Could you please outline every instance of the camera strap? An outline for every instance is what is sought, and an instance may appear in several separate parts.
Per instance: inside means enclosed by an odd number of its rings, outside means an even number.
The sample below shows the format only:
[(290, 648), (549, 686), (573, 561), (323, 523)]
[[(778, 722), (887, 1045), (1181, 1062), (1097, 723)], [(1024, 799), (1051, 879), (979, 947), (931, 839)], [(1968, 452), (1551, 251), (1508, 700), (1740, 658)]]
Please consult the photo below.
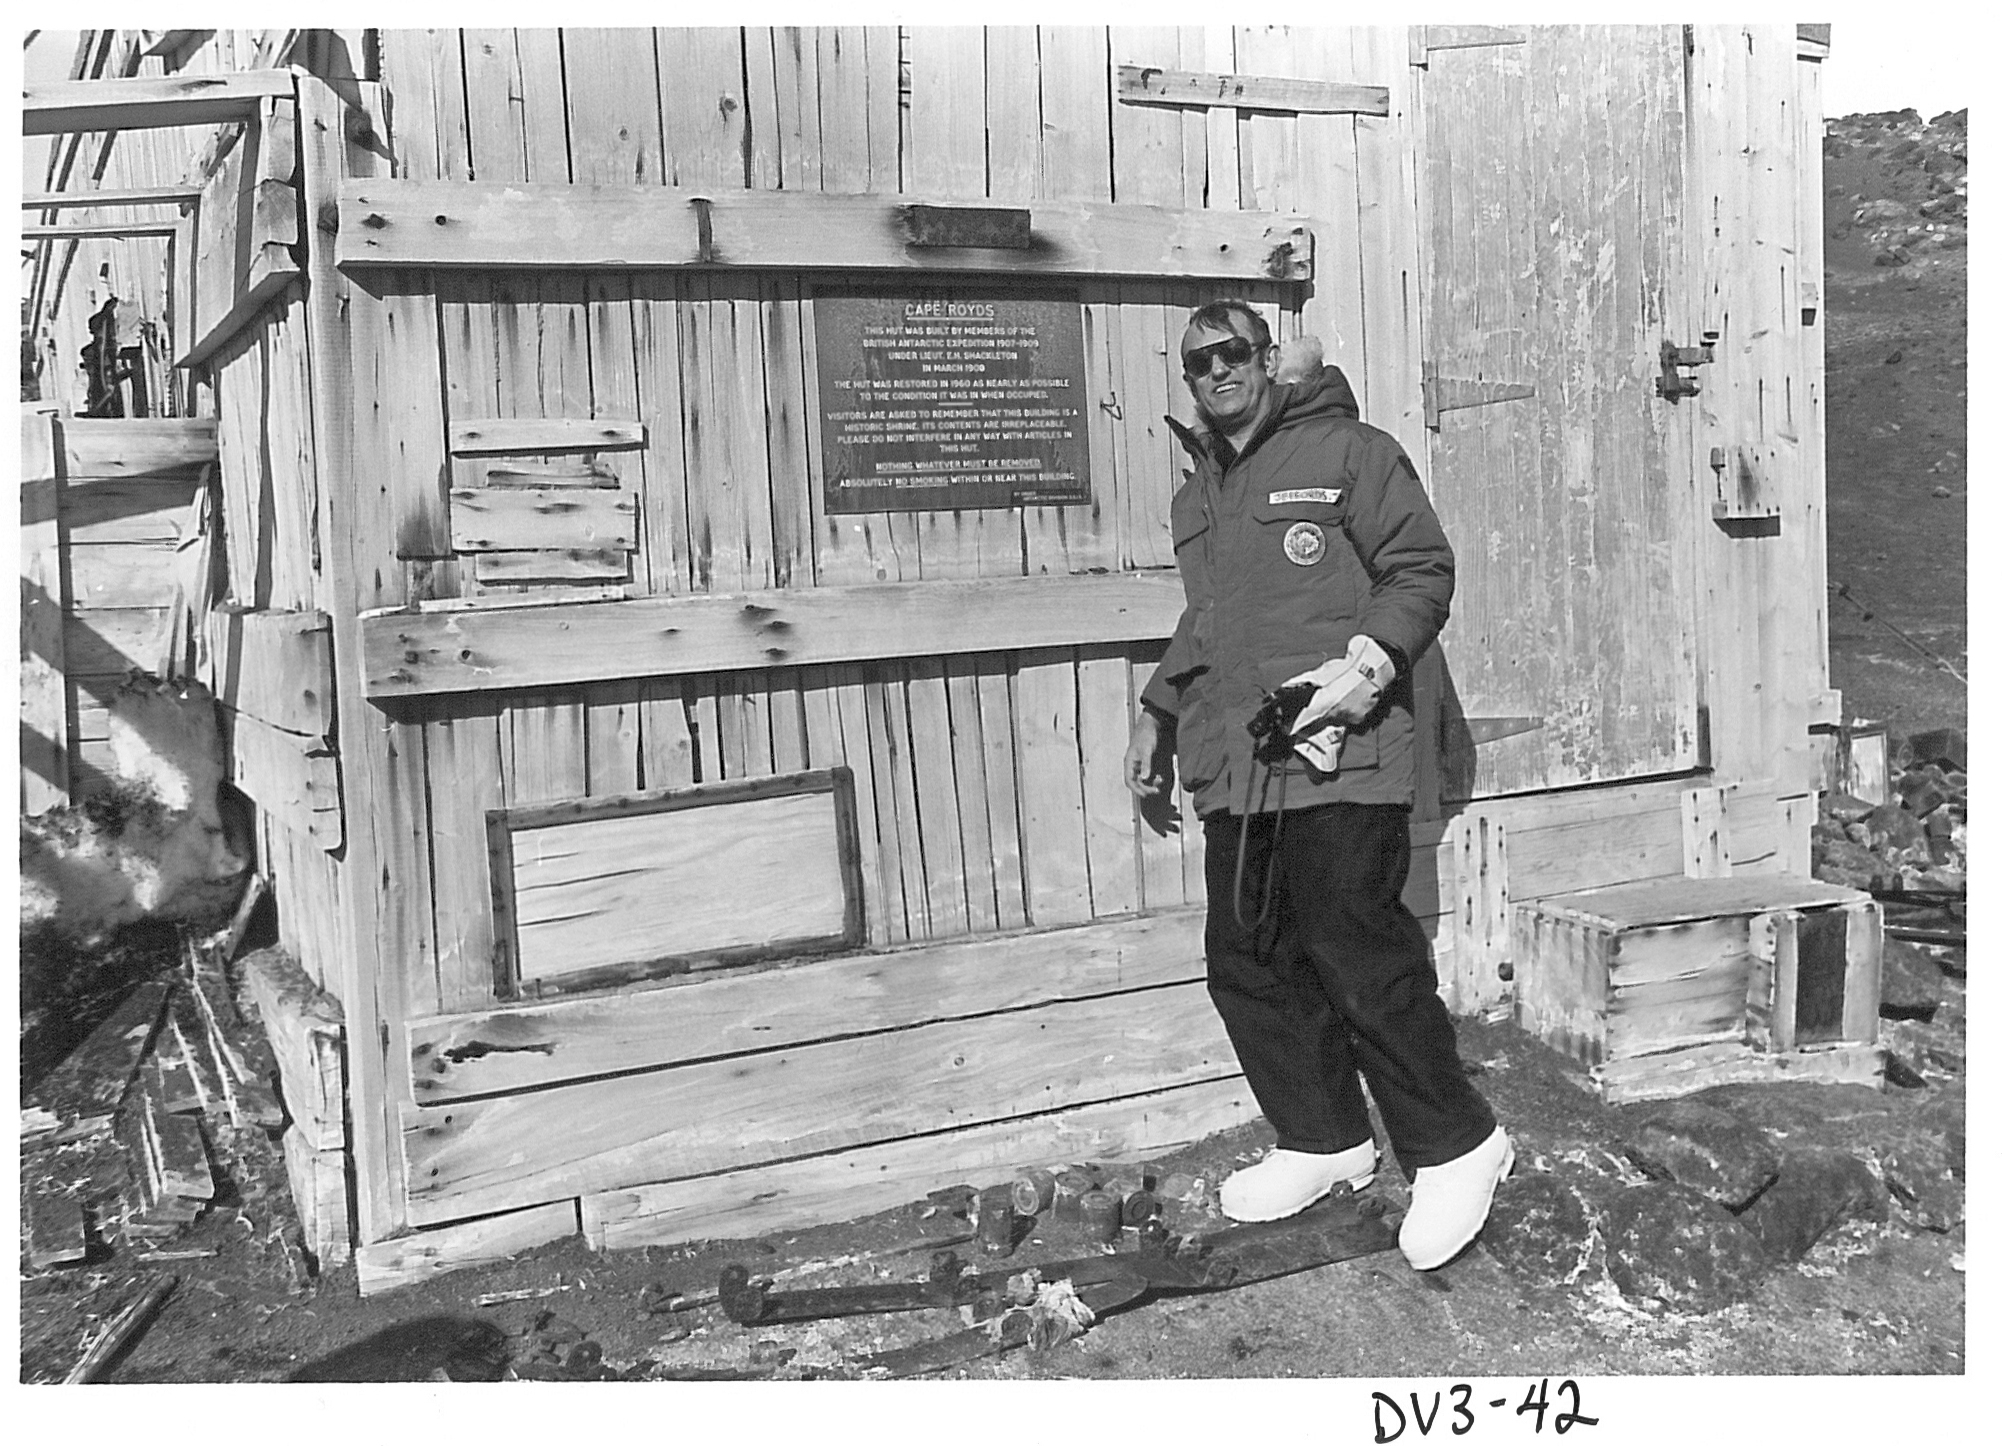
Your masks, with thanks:
[(1252, 812), (1252, 792), (1255, 770), (1247, 769), (1245, 805), (1240, 817), (1240, 827), (1233, 878), (1233, 912), (1239, 926), (1254, 937), (1269, 919), (1274, 903), (1274, 889), (1284, 818), (1284, 804), (1290, 759), (1289, 755), (1276, 766), (1264, 764), (1267, 784), (1276, 770), (1279, 780), (1272, 837), (1262, 883), (1260, 904), (1255, 918), (1249, 921), (1245, 919), (1243, 887), (1248, 849), (1248, 838)]

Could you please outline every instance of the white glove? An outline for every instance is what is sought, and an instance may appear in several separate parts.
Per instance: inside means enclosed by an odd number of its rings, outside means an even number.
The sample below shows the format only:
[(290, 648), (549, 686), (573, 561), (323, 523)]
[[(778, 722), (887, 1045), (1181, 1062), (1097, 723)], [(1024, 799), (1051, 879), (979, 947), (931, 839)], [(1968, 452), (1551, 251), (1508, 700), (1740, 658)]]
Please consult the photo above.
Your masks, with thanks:
[(1344, 727), (1359, 725), (1368, 717), (1394, 679), (1396, 670), (1385, 649), (1372, 638), (1359, 634), (1351, 638), (1345, 655), (1287, 680), (1288, 684), (1311, 682), (1318, 689), (1297, 716), (1291, 732), (1296, 738), (1315, 729), (1325, 719)]

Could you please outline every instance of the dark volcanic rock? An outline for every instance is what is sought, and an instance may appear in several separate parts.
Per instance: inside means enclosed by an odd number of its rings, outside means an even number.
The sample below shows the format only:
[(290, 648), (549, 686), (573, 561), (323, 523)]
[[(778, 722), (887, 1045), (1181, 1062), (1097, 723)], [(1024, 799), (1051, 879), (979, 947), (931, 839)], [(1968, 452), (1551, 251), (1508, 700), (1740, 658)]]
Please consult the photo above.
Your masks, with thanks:
[(1960, 729), (1952, 727), (1925, 731), (1911, 735), (1908, 740), (1912, 760), (1917, 764), (1939, 763), (1950, 769), (1965, 769), (1967, 762), (1968, 747), (1965, 735)]
[(1964, 1184), (1964, 1145), (1956, 1174), (1956, 1153), (1945, 1135), (1916, 1129), (1905, 1137), (1884, 1145), (1877, 1152), (1885, 1186), (1912, 1223), (1924, 1229), (1945, 1233), (1961, 1223), (1965, 1217)]
[(1859, 822), (1868, 816), (1876, 805), (1853, 794), (1845, 792), (1831, 792), (1822, 797), (1819, 808), (1820, 813), (1843, 823)]
[(1607, 1274), (1622, 1294), (1632, 1299), (1655, 1299), (1677, 1309), (1700, 1312), (1717, 1309), (1750, 1295), (1770, 1263), (1759, 1240), (1723, 1207), (1692, 1190), (1673, 1184), (1651, 1184), (1627, 1188), (1610, 1202), (1600, 1225), (1605, 1239)]
[(1531, 1285), (1546, 1287), (1573, 1284), (1585, 1270), (1592, 1252), (1595, 1214), (1589, 1195), (1600, 1193), (1566, 1177), (1550, 1173), (1533, 1173), (1514, 1176), (1498, 1186), (1491, 1212), (1481, 1237), (1483, 1248), (1518, 1278)]
[(1930, 1020), (1939, 1008), (1943, 995), (1943, 978), (1933, 959), (1918, 947), (1902, 940), (1887, 938), (1882, 943), (1882, 968), (1879, 1013), (1884, 1018)]
[(1628, 1155), (1649, 1174), (1683, 1185), (1732, 1210), (1741, 1209), (1776, 1179), (1780, 1165), (1780, 1150), (1765, 1131), (1720, 1108), (1684, 1098), (1655, 1110), (1628, 1134), (1624, 1143)]
[(1880, 848), (1891, 849), (1903, 849), (1924, 843), (1925, 837), (1922, 821), (1898, 804), (1888, 803), (1875, 808), (1864, 822), (1870, 832), (1873, 844)]
[(1760, 1241), (1773, 1261), (1794, 1261), (1805, 1255), (1827, 1230), (1851, 1216), (1863, 1215), (1882, 1220), (1886, 1215), (1885, 1190), (1862, 1160), (1843, 1150), (1818, 1145), (1785, 1150), (1779, 1177), (1737, 1220)]
[(1889, 871), (1887, 865), (1870, 849), (1862, 844), (1843, 839), (1822, 840), (1816, 838), (1811, 845), (1812, 870), (1814, 877), (1823, 881), (1864, 889), (1872, 888), (1877, 879)]

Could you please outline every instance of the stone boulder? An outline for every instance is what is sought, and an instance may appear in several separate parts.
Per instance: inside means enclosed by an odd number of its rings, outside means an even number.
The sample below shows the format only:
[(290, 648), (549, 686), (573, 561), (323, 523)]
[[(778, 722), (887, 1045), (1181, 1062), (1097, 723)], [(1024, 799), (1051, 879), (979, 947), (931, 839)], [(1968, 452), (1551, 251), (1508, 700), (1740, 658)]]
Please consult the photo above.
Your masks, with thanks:
[(1779, 1177), (1781, 1159), (1778, 1147), (1766, 1132), (1722, 1108), (1682, 1098), (1652, 1111), (1623, 1139), (1626, 1155), (1650, 1176), (1684, 1186), (1732, 1211), (1741, 1210)]
[(1627, 1187), (1610, 1201), (1601, 1222), (1608, 1276), (1624, 1296), (1637, 1300), (1655, 1300), (1675, 1309), (1703, 1313), (1721, 1308), (1752, 1294), (1770, 1264), (1763, 1246), (1729, 1211), (1696, 1191), (1670, 1182)]
[(1597, 1209), (1592, 1202), (1606, 1190), (1565, 1175), (1541, 1172), (1516, 1175), (1500, 1183), (1481, 1239), (1484, 1250), (1524, 1283), (1542, 1288), (1573, 1285), (1585, 1273), (1593, 1253)]
[(1881, 1220), (1886, 1216), (1885, 1190), (1863, 1161), (1844, 1150), (1820, 1145), (1785, 1149), (1778, 1179), (1737, 1217), (1739, 1223), (1760, 1241), (1768, 1256), (1776, 1262), (1791, 1262), (1803, 1257), (1826, 1232), (1847, 1218), (1861, 1216)]

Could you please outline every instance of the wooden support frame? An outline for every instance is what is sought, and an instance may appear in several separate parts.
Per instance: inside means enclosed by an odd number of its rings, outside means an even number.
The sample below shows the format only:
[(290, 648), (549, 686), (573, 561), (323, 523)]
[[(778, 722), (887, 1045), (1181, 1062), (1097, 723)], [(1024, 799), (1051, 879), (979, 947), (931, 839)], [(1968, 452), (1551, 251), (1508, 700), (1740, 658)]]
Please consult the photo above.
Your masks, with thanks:
[(1389, 116), (1389, 87), (1298, 78), (1183, 71), (1131, 64), (1118, 65), (1118, 98), (1121, 103), (1308, 114), (1336, 114)]
[(164, 186), (29, 194), (22, 197), (21, 206), (24, 211), (85, 209), (142, 206), (182, 205), (199, 199), (202, 190), (198, 187)]
[(1030, 246), (938, 246), (931, 236), (938, 213), (954, 210), (950, 202), (915, 198), (774, 191), (698, 191), (668, 187), (360, 180), (342, 186), (336, 260), (341, 267), (394, 266), (560, 268), (608, 271), (702, 267), (802, 270), (910, 270), (1031, 275), (1120, 275), (1304, 282), (1313, 277), (1313, 235), (1308, 217), (1263, 211), (1200, 210), (1076, 201), (1041, 201), (1030, 204)]
[(597, 821), (622, 820), (820, 794), (830, 795), (833, 806), (835, 857), (842, 899), (841, 926), (837, 932), (801, 934), (692, 952), (663, 938), (661, 952), (644, 958), (564, 973), (552, 988), (571, 991), (599, 988), (708, 968), (859, 948), (866, 939), (853, 772), (845, 766), (780, 775), (488, 811), (486, 821), (494, 915), (494, 966), (496, 995), (505, 999), (546, 992), (524, 972), (517, 888), (516, 836), (536, 830)]
[(295, 80), (291, 71), (269, 70), (207, 75), (180, 75), (58, 82), (26, 86), (23, 93), (22, 136), (52, 135), (67, 132), (98, 132), (216, 124), (253, 118), (263, 99), (292, 96)]
[(170, 221), (128, 221), (118, 222), (63, 224), (59, 223), (23, 225), (20, 229), (21, 238), (26, 241), (41, 241), (130, 239), (144, 237), (174, 238), (179, 228), (179, 223)]
[(885, 584), (716, 596), (650, 597), (616, 601), (429, 612), (389, 611), (363, 618), (365, 690), (371, 700), (751, 668), (1165, 639), (1172, 634), (1185, 600), (1174, 574), (1128, 574), (1099, 577), (1042, 577)]

